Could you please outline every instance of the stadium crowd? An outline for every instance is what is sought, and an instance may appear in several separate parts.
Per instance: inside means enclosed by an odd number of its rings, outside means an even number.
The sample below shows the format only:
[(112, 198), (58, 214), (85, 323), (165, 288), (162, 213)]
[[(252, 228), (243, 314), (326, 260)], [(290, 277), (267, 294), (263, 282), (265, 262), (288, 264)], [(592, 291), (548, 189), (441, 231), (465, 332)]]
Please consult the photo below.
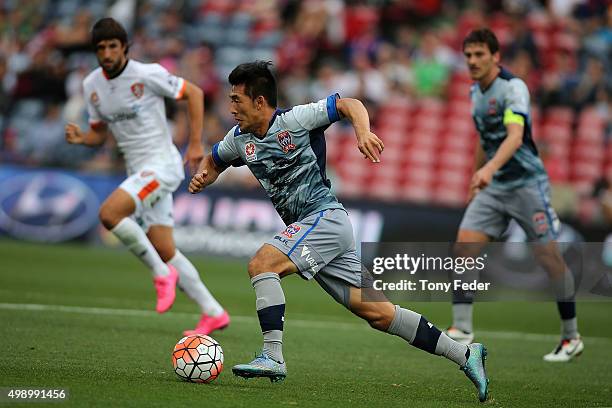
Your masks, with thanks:
[[(291, 0), (164, 0), (138, 1), (32, 0), (25, 2), (6, 0), (0, 3), (0, 161), (10, 163), (78, 168), (90, 171), (118, 172), (123, 170), (112, 142), (97, 150), (65, 144), (63, 128), (67, 120), (86, 126), (87, 116), (81, 86), (83, 78), (97, 65), (88, 36), (94, 20), (107, 14), (117, 18), (130, 32), (129, 58), (157, 63), (200, 86), (205, 94), (206, 116), (204, 133), (208, 146), (221, 138), (234, 123), (227, 111), (227, 74), (239, 63), (256, 59), (273, 60), (278, 74), (281, 107), (321, 99), (334, 92), (362, 99), (373, 117), (373, 129), (386, 144), (382, 165), (373, 168), (360, 158), (348, 127), (332, 127), (328, 136), (328, 171), (340, 195), (454, 206), (463, 206), (471, 173), (476, 135), (470, 113), (469, 80), (461, 52), (461, 40), (470, 29), (486, 25), (495, 31), (502, 44), (502, 64), (527, 83), (532, 94), (534, 134), (555, 189), (553, 196), (560, 214), (570, 213), (591, 221), (602, 215), (598, 197), (609, 197), (612, 172), (612, 2), (604, 0), (391, 1)], [(168, 101), (167, 108), (177, 146), (185, 148), (188, 134), (185, 106)], [(254, 179), (242, 171), (234, 171), (224, 182), (255, 186)]]

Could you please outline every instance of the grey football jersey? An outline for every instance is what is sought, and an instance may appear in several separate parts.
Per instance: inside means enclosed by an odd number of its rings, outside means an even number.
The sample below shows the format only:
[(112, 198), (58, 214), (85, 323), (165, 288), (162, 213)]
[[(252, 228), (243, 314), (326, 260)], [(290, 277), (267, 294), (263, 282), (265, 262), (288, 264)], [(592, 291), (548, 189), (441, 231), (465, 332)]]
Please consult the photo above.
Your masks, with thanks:
[(498, 76), (486, 90), (481, 90), (479, 84), (474, 84), (471, 88), (472, 113), (480, 138), (481, 144), (488, 160), (492, 159), (507, 135), (507, 131), (504, 119), (514, 115), (520, 115), (524, 120), (523, 143), (508, 162), (494, 175), (491, 185), (504, 189), (516, 188), (534, 180), (548, 180), (547, 175), (532, 137), (529, 91), (525, 83), (521, 80), (502, 68)]
[(330, 124), (340, 119), (336, 106), (337, 93), (315, 103), (296, 106), (288, 110), (276, 110), (264, 138), (259, 138), (251, 133), (243, 133), (237, 125), (229, 131), (223, 140), (213, 146), (212, 157), (216, 164), (221, 167), (247, 165), (266, 191), (282, 220), (288, 225), (321, 210), (343, 207), (330, 190), (331, 184), (326, 175), (326, 151), (324, 131)]

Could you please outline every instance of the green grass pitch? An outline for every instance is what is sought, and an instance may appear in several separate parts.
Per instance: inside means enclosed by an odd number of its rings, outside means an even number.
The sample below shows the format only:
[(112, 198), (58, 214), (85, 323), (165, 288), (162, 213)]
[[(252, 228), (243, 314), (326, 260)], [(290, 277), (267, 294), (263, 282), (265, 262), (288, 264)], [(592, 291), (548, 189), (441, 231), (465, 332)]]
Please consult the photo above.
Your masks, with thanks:
[[(154, 313), (154, 292), (150, 276), (143, 265), (126, 251), (101, 249), (77, 245), (37, 245), (0, 239), (0, 387), (69, 388), (70, 398), (57, 406), (109, 407), (113, 406), (290, 407), (465, 407), (478, 405), (475, 389), (454, 364), (411, 347), (399, 338), (377, 332), (339, 306), (313, 282), (306, 282), (294, 275), (282, 281), (287, 300), (284, 347), (289, 373), (285, 383), (273, 384), (263, 379), (244, 380), (231, 375), (231, 365), (248, 361), (260, 347), (261, 336), (254, 308), (254, 294), (246, 274), (246, 262), (191, 256), (207, 285), (233, 316), (231, 327), (214, 335), (225, 351), (225, 368), (219, 379), (210, 385), (181, 382), (172, 371), (170, 354), (183, 329), (191, 328), (198, 319), (196, 307), (181, 293), (171, 312), (161, 316)], [(488, 371), (491, 379), (491, 398), (484, 406), (509, 407), (612, 407), (612, 303), (579, 303), (579, 324), (586, 346), (584, 354), (570, 364), (550, 365), (540, 359), (555, 346), (559, 325), (554, 303), (481, 303), (474, 307), (478, 339), (489, 347)], [(441, 329), (450, 322), (450, 305), (445, 303), (423, 303), (405, 305), (423, 314)]]

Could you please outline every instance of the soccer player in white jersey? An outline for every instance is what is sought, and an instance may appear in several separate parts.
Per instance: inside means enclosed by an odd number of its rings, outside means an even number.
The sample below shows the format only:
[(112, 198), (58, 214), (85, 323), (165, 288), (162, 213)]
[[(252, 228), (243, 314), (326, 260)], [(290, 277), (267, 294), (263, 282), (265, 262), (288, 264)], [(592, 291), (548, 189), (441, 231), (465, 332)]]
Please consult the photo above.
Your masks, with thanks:
[[(128, 177), (102, 204), (99, 213), (102, 224), (151, 270), (157, 294), (157, 312), (163, 313), (170, 309), (175, 299), (176, 284), (201, 308), (202, 317), (195, 329), (185, 331), (185, 335), (196, 333), (208, 334), (229, 324), (229, 316), (201, 281), (198, 271), (186, 257), (176, 249), (173, 237), (172, 195), (185, 177), (183, 164), (187, 163), (192, 173), (196, 170), (204, 154), (201, 139), (203, 119), (203, 94), (201, 89), (184, 79), (171, 74), (158, 64), (145, 64), (128, 58), (127, 32), (119, 23), (110, 18), (103, 18), (94, 25), (92, 31), (92, 43), (100, 66), (86, 77), (83, 84), (89, 117), (90, 131), (84, 132), (74, 123), (66, 124), (65, 133), (68, 143), (96, 146), (102, 144), (111, 132), (125, 160)], [(187, 101), (190, 121), (190, 139), (183, 162), (177, 149), (173, 144), (166, 120), (164, 97)]]

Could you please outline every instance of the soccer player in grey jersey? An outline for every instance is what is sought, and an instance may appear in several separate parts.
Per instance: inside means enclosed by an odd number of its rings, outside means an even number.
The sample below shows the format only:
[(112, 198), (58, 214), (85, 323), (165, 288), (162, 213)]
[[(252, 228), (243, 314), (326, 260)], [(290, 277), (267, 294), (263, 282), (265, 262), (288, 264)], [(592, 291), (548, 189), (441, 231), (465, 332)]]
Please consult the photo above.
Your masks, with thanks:
[(282, 350), (285, 298), (280, 282), (281, 278), (296, 273), (306, 280), (313, 279), (338, 302), (379, 330), (401, 337), (414, 346), (434, 354), (442, 355), (458, 364), (477, 388), (480, 401), (486, 400), (488, 385), (484, 363), (486, 350), (482, 344), (463, 345), (451, 339), (417, 313), (394, 305), (388, 301), (364, 302), (360, 291), (367, 286), (366, 272), (362, 277), (362, 266), (356, 250), (352, 227), (347, 213), (330, 190), (330, 183), (325, 174), (325, 149), (324, 130), (332, 123), (344, 117), (351, 122), (355, 130), (359, 150), (373, 163), (378, 163), (384, 144), (370, 129), (368, 114), (361, 101), (332, 95), (318, 102), (297, 106), (285, 111), (276, 108), (276, 82), (265, 61), (238, 65), (229, 76), (231, 86), (231, 112), (238, 123), (203, 161), (189, 186), (190, 193), (196, 193), (215, 181), (220, 173), (231, 165), (246, 164), (261, 183), (287, 227), (263, 245), (249, 263), (248, 270), (256, 295), (256, 308), (263, 336), (263, 350), (252, 362), (233, 366), (234, 374), (244, 377), (267, 377), (274, 381), (284, 380), (287, 372)]
[[(533, 242), (536, 259), (549, 275), (555, 288), (558, 308), (562, 322), (561, 342), (552, 352), (544, 356), (544, 361), (555, 362), (569, 361), (582, 352), (584, 345), (578, 333), (574, 295), (574, 280), (559, 251), (555, 240), (558, 231), (559, 221), (550, 203), (549, 184), (547, 175), (532, 138), (529, 91), (523, 81), (514, 77), (499, 65), (500, 58), (498, 41), (493, 32), (486, 28), (469, 33), (463, 43), (463, 50), (471, 77), (476, 83), (471, 87), (472, 113), (480, 138), (476, 160), (476, 170), (470, 184), (470, 201), (460, 226), (457, 239), (458, 252), (465, 256), (474, 256), (486, 242), (498, 238), (505, 230), (510, 219), (515, 219), (525, 231), (529, 240)], [(472, 311), (473, 293), (455, 292), (453, 300), (453, 324), (447, 331), (448, 336), (465, 343), (471, 343), (474, 337), (472, 327)]]

